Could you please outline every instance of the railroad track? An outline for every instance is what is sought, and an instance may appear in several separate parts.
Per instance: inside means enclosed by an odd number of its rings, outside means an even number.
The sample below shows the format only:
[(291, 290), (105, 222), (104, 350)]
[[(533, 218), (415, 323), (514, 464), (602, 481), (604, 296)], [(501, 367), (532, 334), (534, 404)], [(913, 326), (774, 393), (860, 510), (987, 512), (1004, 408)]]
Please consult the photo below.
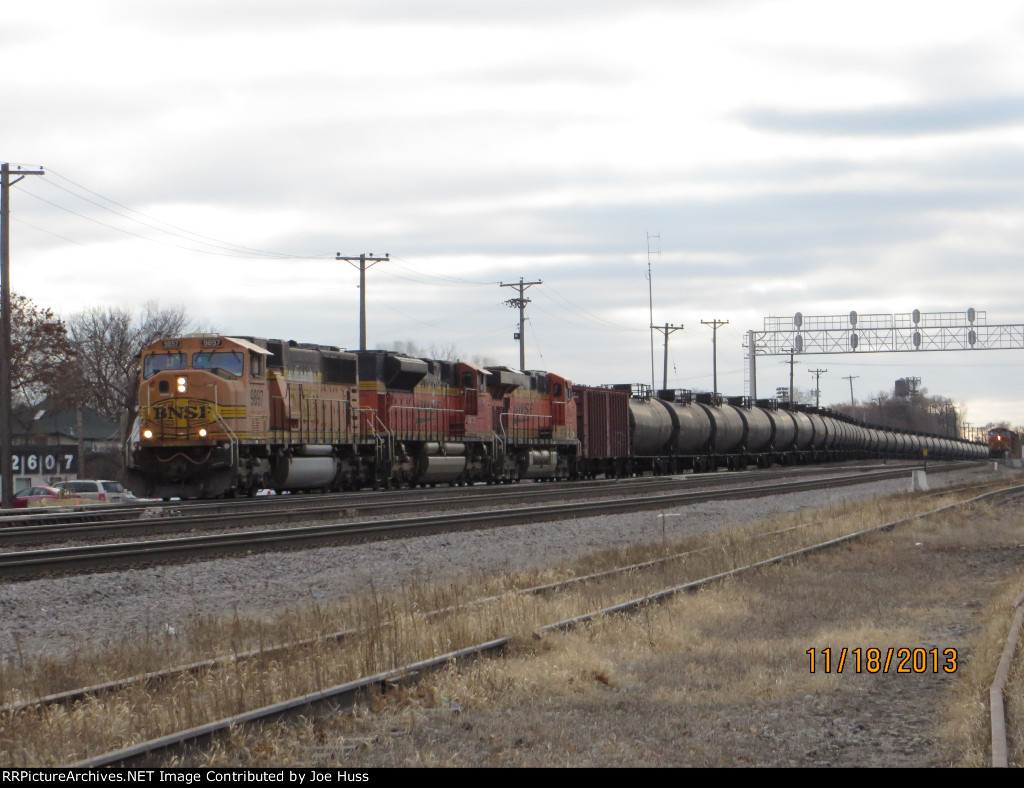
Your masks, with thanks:
[[(202, 533), (233, 527), (253, 527), (268, 523), (278, 527), (288, 523), (373, 517), (426, 509), (452, 510), (456, 508), (519, 505), (533, 501), (615, 495), (649, 494), (682, 489), (739, 486), (763, 479), (772, 483), (789, 478), (836, 473), (873, 472), (889, 466), (867, 465), (792, 468), (786, 470), (652, 477), (554, 484), (530, 483), (505, 486), (483, 486), (458, 489), (426, 489), (368, 493), (347, 493), (323, 495), (289, 495), (225, 501), (191, 501), (154, 504), (147, 507), (96, 507), (85, 510), (45, 510), (38, 514), (0, 516), (0, 551), (78, 543), (84, 539), (121, 540), (173, 533)], [(950, 468), (964, 466), (951, 463)]]
[[(0, 579), (36, 579), (45, 574), (90, 571), (104, 571), (158, 562), (181, 561), (237, 554), (414, 536), (461, 530), (486, 528), (683, 506), (717, 499), (761, 497), (905, 477), (909, 468), (901, 468), (851, 473), (801, 481), (777, 482), (765, 485), (667, 492), (651, 496), (649, 487), (643, 487), (641, 495), (509, 508), (507, 498), (500, 500), (496, 509), (390, 519), (254, 530), (133, 542), (120, 542), (0, 553)], [(104, 533), (119, 523), (79, 526), (75, 532)], [(176, 526), (180, 531), (189, 528), (189, 518), (176, 518)], [(557, 497), (565, 497), (566, 488), (552, 493)], [(412, 501), (406, 504), (421, 509), (424, 503)]]
[[(414, 510), (432, 506), (447, 507), (477, 502), (521, 502), (571, 496), (581, 497), (677, 489), (680, 485), (705, 487), (737, 485), (761, 478), (775, 480), (828, 473), (869, 472), (885, 467), (917, 467), (901, 460), (899, 465), (883, 466), (876, 463), (823, 466), (806, 466), (782, 469), (573, 482), (484, 485), (453, 489), (447, 487), (313, 495), (300, 494), (249, 498), (156, 502), (141, 504), (68, 507), (42, 507), (0, 515), (0, 547), (32, 540), (52, 540), (75, 534), (111, 536), (136, 531), (150, 533), (172, 530), (210, 529), (235, 524), (321, 519), (352, 514), (365, 515)], [(959, 462), (949, 466), (964, 467)]]
[[(363, 694), (375, 688), (384, 691), (403, 681), (418, 678), (426, 671), (443, 667), (455, 661), (500, 653), (511, 640), (511, 636), (502, 636), (426, 659), (401, 667), (305, 694), (196, 727), (179, 731), (132, 746), (102, 754), (74, 764), (79, 767), (91, 767), (153, 763), (151, 759), (167, 752), (181, 752), (182, 747), (193, 748), (240, 725), (265, 721), (300, 711), (309, 714), (316, 705), (330, 704), (332, 712), (351, 708)], [(1002, 495), (1020, 495), (1024, 487), (993, 492), (925, 513), (801, 547), (742, 566), (668, 587), (640, 597), (537, 627), (534, 631), (535, 637), (569, 629), (600, 616), (630, 612), (737, 574), (850, 541), (880, 530), (885, 530), (986, 498), (992, 498)], [(539, 593), (565, 583), (525, 590), (518, 593)], [(639, 566), (617, 568), (614, 573), (635, 572)], [(595, 576), (572, 579), (569, 583), (590, 582)]]

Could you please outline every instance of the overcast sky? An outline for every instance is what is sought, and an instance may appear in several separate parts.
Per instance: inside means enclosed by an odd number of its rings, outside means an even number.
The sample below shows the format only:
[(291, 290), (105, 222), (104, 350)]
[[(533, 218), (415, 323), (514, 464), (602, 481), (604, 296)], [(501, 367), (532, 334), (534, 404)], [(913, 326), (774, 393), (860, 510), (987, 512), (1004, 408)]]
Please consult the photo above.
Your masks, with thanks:
[[(686, 325), (670, 338), (670, 387), (711, 390), (712, 331), (700, 321), (730, 321), (718, 331), (718, 390), (744, 394), (744, 335), (769, 316), (985, 311), (989, 323), (1024, 323), (1020, 283), (1024, 227), (1024, 9), (1018, 0), (831, 0), (519, 0), (513, 3), (460, 0), (36, 0), (6, 9), (0, 33), (0, 160), (45, 167), (48, 175), (26, 177), (12, 191), (12, 288), (66, 317), (89, 306), (185, 305), (195, 320), (218, 331), (358, 347), (358, 272), (334, 255), (391, 254), (368, 272), (369, 346), (415, 341), (518, 367), (517, 312), (502, 303), (514, 293), (499, 282), (544, 280), (528, 291), (527, 364), (593, 384), (651, 380), (648, 257), (653, 268), (653, 322)], [(804, 356), (795, 371), (798, 388), (813, 389), (812, 369), (829, 369), (821, 378), (822, 403), (849, 401), (851, 375), (857, 400), (890, 390), (896, 377), (917, 376), (928, 391), (966, 404), (968, 422), (1024, 421), (1024, 354), (1020, 350), (962, 353)], [(788, 382), (788, 367), (777, 357), (760, 357), (757, 384), (762, 397)], [(661, 338), (655, 364), (661, 386)]]

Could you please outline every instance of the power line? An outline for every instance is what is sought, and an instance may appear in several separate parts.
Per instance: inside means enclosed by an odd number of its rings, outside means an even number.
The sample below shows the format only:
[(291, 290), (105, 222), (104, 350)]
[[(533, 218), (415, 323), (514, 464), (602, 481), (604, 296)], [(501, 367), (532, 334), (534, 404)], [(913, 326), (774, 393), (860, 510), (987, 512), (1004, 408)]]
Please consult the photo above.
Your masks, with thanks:
[(602, 323), (616, 330), (634, 332), (639, 332), (643, 330), (624, 326), (600, 317), (573, 302), (549, 283), (547, 283), (546, 290), (549, 290), (571, 308), (583, 317), (597, 323)]
[(827, 373), (828, 369), (816, 369), (808, 371), (816, 376), (815, 393), (815, 406), (820, 407), (820, 378), (821, 374)]
[[(149, 215), (118, 202), (51, 170), (51, 174), (102, 200), (129, 212), (166, 226), (195, 239), (201, 239), (200, 243), (224, 249), (233, 248), (248, 255), (268, 257), (278, 259), (308, 259), (308, 257), (264, 250), (237, 244), (194, 232)], [(57, 183), (48, 182), (48, 184), (95, 206), (142, 225), (186, 240), (190, 239), (160, 227), (139, 220), (89, 199)], [(328, 257), (328, 253), (314, 257)]]
[(718, 328), (729, 324), (729, 321), (720, 321), (715, 319), (710, 321), (701, 321), (702, 325), (707, 325), (712, 327), (713, 333), (713, 394), (718, 395), (717, 376), (717, 334)]
[(860, 377), (860, 375), (845, 375), (842, 380), (846, 380), (850, 381), (850, 407), (853, 407), (853, 381)]
[(390, 259), (390, 255), (386, 254), (383, 258), (364, 253), (356, 257), (347, 257), (338, 252), (335, 259), (348, 262), (354, 267), (357, 261), (360, 274), (359, 286), (360, 294), (360, 350), (366, 351), (366, 282), (365, 275), (366, 269), (376, 264)]
[(676, 331), (685, 330), (683, 325), (677, 326), (666, 323), (664, 327), (651, 325), (651, 328), (663, 333), (665, 338), (664, 349), (663, 387), (663, 390), (667, 390), (668, 352), (669, 336)]

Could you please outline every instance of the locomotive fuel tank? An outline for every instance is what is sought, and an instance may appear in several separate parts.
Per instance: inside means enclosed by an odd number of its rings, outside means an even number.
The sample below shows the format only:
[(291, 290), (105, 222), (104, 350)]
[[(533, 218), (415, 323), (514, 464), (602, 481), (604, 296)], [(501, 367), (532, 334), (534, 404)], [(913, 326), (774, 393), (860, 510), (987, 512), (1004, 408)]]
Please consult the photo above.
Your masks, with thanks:
[(280, 459), (274, 466), (271, 478), (271, 486), (277, 489), (286, 490), (330, 488), (337, 474), (337, 467), (334, 459), (329, 457), (286, 457)]

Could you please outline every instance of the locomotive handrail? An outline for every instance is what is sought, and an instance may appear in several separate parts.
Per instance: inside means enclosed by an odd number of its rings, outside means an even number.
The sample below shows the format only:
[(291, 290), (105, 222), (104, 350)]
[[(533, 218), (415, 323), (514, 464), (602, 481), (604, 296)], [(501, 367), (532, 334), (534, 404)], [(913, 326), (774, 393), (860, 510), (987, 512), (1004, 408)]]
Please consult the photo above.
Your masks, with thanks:
[[(499, 424), (506, 439), (510, 436), (514, 438), (519, 437), (530, 437), (528, 433), (532, 426), (530, 422), (531, 419), (546, 420), (551, 421), (553, 416), (545, 414), (529, 414), (504, 412), (499, 415)], [(508, 423), (508, 417), (513, 417), (522, 418), (527, 420), (526, 424), (518, 426)], [(542, 426), (536, 425), (535, 429), (540, 430)], [(553, 427), (550, 438), (554, 437)]]
[[(339, 431), (338, 429), (331, 429), (331, 426), (325, 425), (323, 429), (315, 431), (315, 439), (325, 442), (335, 443), (335, 438), (344, 439), (348, 434), (346, 415), (352, 404), (348, 400), (332, 398), (311, 397), (303, 401), (310, 403), (341, 404), (341, 418), (344, 428)], [(334, 408), (328, 408), (332, 416), (334, 415)], [(317, 419), (318, 425), (321, 421)]]
[[(382, 460), (382, 448), (386, 442), (388, 459), (394, 457), (394, 435), (381, 420), (375, 409), (371, 408), (358, 408), (356, 412), (361, 414), (365, 413), (370, 415), (365, 423), (369, 428), (375, 443), (375, 450), (378, 463)], [(360, 418), (360, 433), (362, 437), (364, 420)], [(379, 424), (380, 430), (376, 429)]]
[[(388, 405), (389, 414), (398, 411), (410, 411), (443, 414), (456, 414), (464, 417), (464, 411), (452, 408), (426, 407), (415, 405)], [(451, 421), (450, 417), (443, 426), (439, 417), (436, 427), (436, 439), (441, 440), (451, 437)], [(429, 436), (430, 429), (418, 428), (415, 424), (408, 428), (410, 432), (420, 433), (418, 437)], [(394, 419), (388, 420), (394, 425)]]
[(237, 466), (239, 457), (238, 444), (238, 438), (220, 412), (218, 397), (218, 389), (214, 385), (214, 412), (216, 422), (220, 424), (228, 437), (231, 455), (231, 463), (232, 467)]
[[(391, 432), (381, 420), (375, 409), (371, 408), (363, 408), (361, 407), (357, 409), (357, 413), (366, 414), (370, 416), (366, 423), (369, 428), (371, 433), (375, 439), (379, 440), (378, 432), (390, 438), (393, 437)], [(360, 429), (361, 434), (364, 429)], [(379, 432), (377, 428), (379, 425)]]

